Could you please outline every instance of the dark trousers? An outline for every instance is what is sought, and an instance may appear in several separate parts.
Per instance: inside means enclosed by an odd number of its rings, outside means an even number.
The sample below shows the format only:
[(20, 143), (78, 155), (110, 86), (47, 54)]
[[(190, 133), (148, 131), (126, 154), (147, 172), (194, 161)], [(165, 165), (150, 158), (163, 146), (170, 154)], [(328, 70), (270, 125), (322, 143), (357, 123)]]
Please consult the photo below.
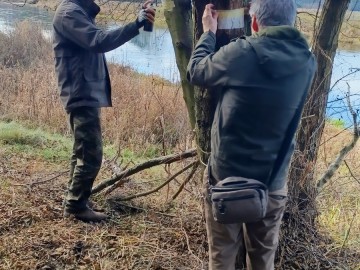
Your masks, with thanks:
[(73, 151), (70, 164), (70, 178), (68, 186), (68, 190), (65, 199), (65, 209), (69, 212), (78, 212), (85, 209), (90, 196), (93, 183), (101, 167), (103, 150), (102, 147), (102, 143), (100, 119), (100, 108), (84, 107), (79, 107), (69, 113), (69, 120), (74, 139)]

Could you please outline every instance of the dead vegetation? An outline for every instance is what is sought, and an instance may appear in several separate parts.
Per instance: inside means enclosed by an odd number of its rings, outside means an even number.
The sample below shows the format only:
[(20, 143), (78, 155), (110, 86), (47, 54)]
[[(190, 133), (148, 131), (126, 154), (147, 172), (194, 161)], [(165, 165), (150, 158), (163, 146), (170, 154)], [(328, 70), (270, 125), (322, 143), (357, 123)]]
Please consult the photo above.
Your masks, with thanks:
[[(190, 184), (174, 206), (167, 203), (168, 196), (179, 187), (176, 183), (155, 195), (137, 200), (131, 205), (122, 204), (115, 199), (119, 196), (123, 196), (143, 189), (147, 189), (156, 184), (151, 175), (141, 174), (123, 187), (120, 192), (114, 194), (107, 200), (100, 196), (95, 199), (98, 205), (105, 208), (111, 216), (110, 222), (100, 224), (86, 224), (73, 220), (63, 219), (61, 203), (67, 180), (66, 174), (51, 181), (29, 187), (26, 183), (51, 176), (56, 170), (61, 171), (67, 163), (54, 163), (34, 157), (31, 162), (19, 153), (11, 153), (10, 149), (3, 147), (0, 151), (1, 172), (0, 221), (0, 269), (128, 269), (201, 269), (206, 252), (206, 240), (201, 211), (200, 192), (196, 184)], [(104, 169), (101, 176), (112, 173)], [(158, 174), (166, 174), (165, 170), (160, 170)]]
[[(360, 46), (360, 12), (352, 11), (348, 11), (346, 15), (340, 32), (339, 41), (339, 49), (352, 51), (359, 50)], [(298, 14), (296, 25), (304, 34), (309, 41), (312, 42), (312, 38), (314, 30), (317, 10), (299, 9)]]

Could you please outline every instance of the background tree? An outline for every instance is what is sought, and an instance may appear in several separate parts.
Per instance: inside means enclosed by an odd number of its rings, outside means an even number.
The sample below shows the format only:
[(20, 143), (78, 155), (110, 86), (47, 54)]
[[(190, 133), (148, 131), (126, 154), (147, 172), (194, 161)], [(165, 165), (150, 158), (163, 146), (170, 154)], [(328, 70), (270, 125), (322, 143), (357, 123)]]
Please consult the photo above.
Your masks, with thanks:
[[(316, 207), (317, 185), (314, 175), (315, 169), (321, 137), (324, 129), (326, 117), (326, 109), (330, 88), (333, 63), (338, 44), (340, 31), (350, 0), (326, 0), (322, 6), (320, 18), (314, 22), (314, 29), (312, 51), (316, 57), (318, 65), (317, 71), (306, 101), (301, 121), (296, 138), (296, 147), (289, 173), (289, 201), (283, 225), (283, 237), (280, 246), (281, 261), (287, 265), (294, 264), (291, 254), (292, 255), (311, 246), (317, 249), (319, 243), (315, 240), (318, 236), (315, 227), (315, 221), (318, 212)], [(289, 241), (295, 244), (289, 246)], [(321, 252), (315, 254), (321, 257)], [(288, 257), (283, 255), (289, 253)]]

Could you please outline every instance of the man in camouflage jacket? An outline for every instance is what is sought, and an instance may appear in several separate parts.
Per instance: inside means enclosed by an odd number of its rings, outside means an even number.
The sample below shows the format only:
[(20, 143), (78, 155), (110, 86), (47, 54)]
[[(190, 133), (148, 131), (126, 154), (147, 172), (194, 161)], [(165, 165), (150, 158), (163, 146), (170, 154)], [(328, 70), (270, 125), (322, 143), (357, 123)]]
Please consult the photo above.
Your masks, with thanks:
[(74, 137), (73, 153), (71, 159), (70, 180), (64, 203), (64, 216), (73, 216), (79, 220), (97, 222), (108, 218), (105, 214), (92, 210), (89, 206), (89, 200), (93, 183), (100, 169), (102, 161), (102, 143), (100, 119), (100, 107), (112, 107), (111, 98), (111, 88), (109, 74), (104, 53), (117, 48), (139, 34), (139, 30), (146, 21), (154, 22), (155, 11), (147, 5), (152, 1), (145, 2), (135, 22), (129, 23), (122, 27), (109, 30), (104, 30), (96, 26), (95, 17), (100, 11), (100, 7), (92, 0), (63, 0), (57, 9), (53, 21), (53, 30), (54, 35), (53, 44), (55, 56), (55, 68), (57, 73), (61, 99), (68, 115), (70, 124)]

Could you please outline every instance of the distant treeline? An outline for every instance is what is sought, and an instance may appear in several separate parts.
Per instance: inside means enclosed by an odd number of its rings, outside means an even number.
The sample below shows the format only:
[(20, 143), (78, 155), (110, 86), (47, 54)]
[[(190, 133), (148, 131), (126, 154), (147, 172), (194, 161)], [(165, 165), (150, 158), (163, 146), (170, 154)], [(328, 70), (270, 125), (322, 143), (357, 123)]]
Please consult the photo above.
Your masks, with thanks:
[[(320, 0), (296, 0), (296, 2), (300, 8), (317, 8), (320, 1)], [(349, 7), (350, 10), (359, 11), (360, 11), (360, 0), (351, 0)], [(321, 4), (322, 3), (325, 1), (323, 0), (321, 0)]]

